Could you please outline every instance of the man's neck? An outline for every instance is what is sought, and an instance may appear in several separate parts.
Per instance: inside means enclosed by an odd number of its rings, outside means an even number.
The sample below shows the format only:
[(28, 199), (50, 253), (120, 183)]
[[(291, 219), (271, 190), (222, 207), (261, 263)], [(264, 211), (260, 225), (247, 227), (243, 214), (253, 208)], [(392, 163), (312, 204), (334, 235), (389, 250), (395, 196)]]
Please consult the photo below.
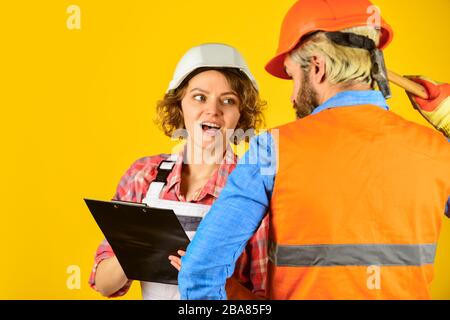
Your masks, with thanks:
[(371, 86), (369, 84), (357, 83), (352, 83), (350, 84), (345, 84), (331, 85), (327, 88), (325, 89), (321, 95), (319, 95), (319, 103), (322, 104), (337, 94), (341, 92), (348, 91), (359, 91), (372, 90)]

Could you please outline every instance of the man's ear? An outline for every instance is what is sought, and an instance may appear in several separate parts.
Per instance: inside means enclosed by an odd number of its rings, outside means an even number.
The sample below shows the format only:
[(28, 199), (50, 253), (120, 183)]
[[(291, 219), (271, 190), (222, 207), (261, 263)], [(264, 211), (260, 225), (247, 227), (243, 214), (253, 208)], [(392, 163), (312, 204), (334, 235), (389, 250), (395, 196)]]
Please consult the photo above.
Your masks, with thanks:
[(311, 60), (310, 78), (312, 82), (317, 84), (321, 84), (325, 81), (326, 77), (326, 63), (324, 58), (320, 56), (313, 56)]

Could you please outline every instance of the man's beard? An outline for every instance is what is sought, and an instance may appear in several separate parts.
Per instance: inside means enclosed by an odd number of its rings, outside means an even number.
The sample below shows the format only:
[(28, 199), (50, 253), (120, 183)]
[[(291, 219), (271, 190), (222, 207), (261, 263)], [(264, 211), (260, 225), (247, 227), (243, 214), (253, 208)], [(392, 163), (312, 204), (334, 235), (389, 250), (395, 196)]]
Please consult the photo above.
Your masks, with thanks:
[(298, 93), (296, 101), (293, 106), (296, 111), (297, 120), (303, 118), (311, 114), (315, 108), (319, 106), (318, 98), (318, 94), (312, 86), (309, 77), (308, 72), (304, 72), (304, 75), (300, 89)]

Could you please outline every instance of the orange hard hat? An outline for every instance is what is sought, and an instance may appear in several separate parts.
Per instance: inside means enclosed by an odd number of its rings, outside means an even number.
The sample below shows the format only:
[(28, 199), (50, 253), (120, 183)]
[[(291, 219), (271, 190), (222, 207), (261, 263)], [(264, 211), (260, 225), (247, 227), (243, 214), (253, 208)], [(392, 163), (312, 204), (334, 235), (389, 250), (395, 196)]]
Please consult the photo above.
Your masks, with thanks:
[(308, 34), (315, 31), (337, 31), (352, 27), (374, 25), (381, 29), (381, 33), (379, 49), (383, 49), (391, 42), (393, 35), (393, 30), (382, 18), (376, 16), (379, 12), (370, 1), (366, 0), (298, 0), (290, 9), (286, 15), (282, 24), (276, 56), (269, 61), (265, 68), (270, 74), (283, 79), (290, 79), (284, 69), (284, 61), (286, 54), (293, 50), (303, 37)]

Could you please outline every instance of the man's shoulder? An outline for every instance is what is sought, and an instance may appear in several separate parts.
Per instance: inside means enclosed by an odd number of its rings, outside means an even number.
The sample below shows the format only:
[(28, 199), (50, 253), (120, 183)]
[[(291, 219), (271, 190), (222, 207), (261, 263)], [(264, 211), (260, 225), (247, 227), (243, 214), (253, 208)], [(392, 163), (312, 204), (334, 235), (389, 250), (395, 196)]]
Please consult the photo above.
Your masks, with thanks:
[(390, 123), (387, 124), (394, 123), (400, 134), (406, 135), (417, 136), (428, 141), (432, 140), (445, 145), (448, 145), (448, 142), (446, 138), (442, 133), (431, 127), (403, 118), (402, 116), (390, 111), (386, 113), (390, 119)]
[(386, 113), (387, 117), (384, 127), (384, 133), (392, 144), (398, 145), (399, 149), (406, 149), (440, 161), (450, 162), (450, 145), (448, 139), (440, 132), (435, 129), (418, 123), (404, 118), (400, 115), (390, 111)]

